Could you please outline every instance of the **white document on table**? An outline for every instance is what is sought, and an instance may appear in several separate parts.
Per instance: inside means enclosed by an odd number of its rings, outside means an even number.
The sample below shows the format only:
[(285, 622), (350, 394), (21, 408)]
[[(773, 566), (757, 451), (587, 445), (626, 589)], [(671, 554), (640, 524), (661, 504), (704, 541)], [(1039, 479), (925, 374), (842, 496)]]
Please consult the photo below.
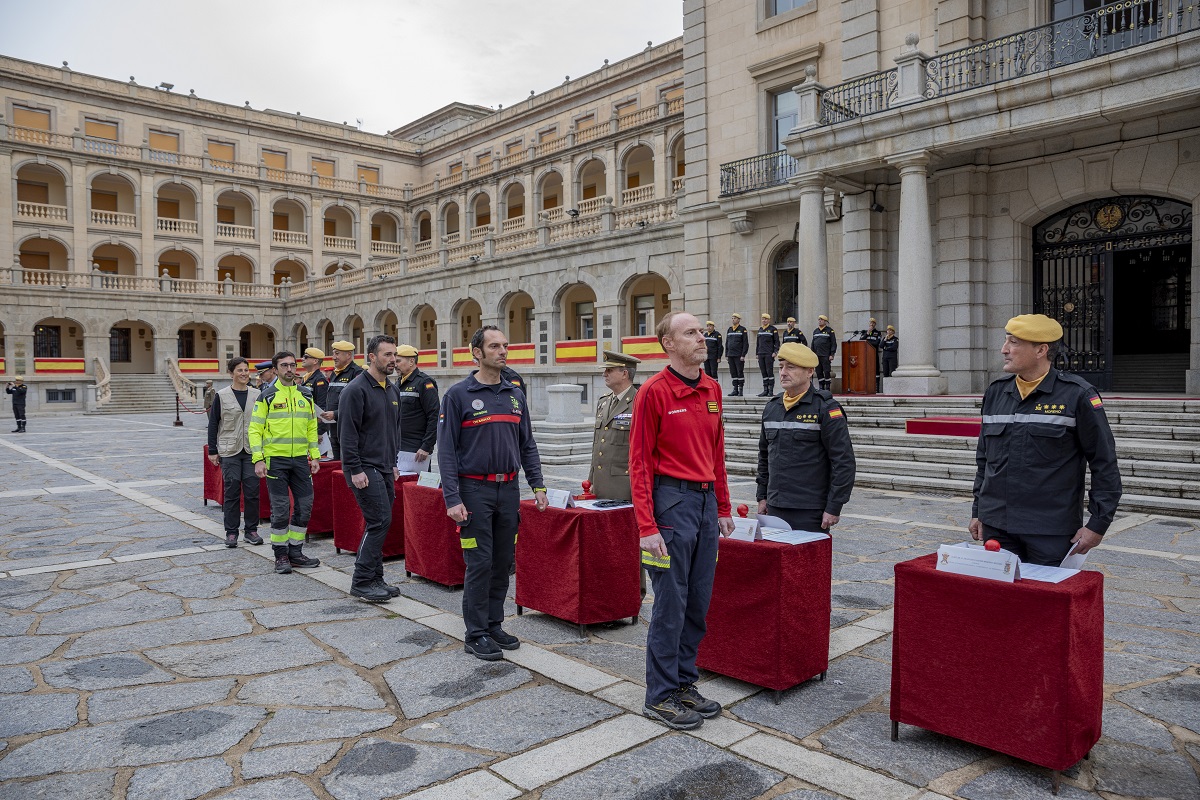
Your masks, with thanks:
[(398, 471), (402, 473), (413, 474), (425, 472), (431, 470), (431, 459), (427, 457), (424, 461), (416, 462), (416, 453), (402, 451), (397, 454), (396, 467)]
[(1022, 563), (1020, 578), (1056, 584), (1074, 575), (1078, 574), (1079, 570), (1043, 565), (1038, 565)]
[(565, 490), (548, 488), (546, 491), (548, 504), (549, 508), (564, 509), (574, 506), (574, 501), (569, 491)]
[(417, 485), (433, 488), (440, 488), (441, 477), (439, 473), (431, 472), (421, 472), (417, 480)]
[(595, 505), (604, 501), (602, 497), (594, 500), (573, 500), (573, 505), (578, 508), (583, 509), (599, 511), (607, 511), (618, 510), (631, 507), (632, 503), (627, 502), (616, 505)]
[(830, 538), (827, 533), (779, 529), (770, 529), (764, 528), (762, 532), (762, 540), (791, 545), (808, 543)]
[(1088, 553), (1079, 554), (1075, 553), (1080, 543), (1076, 542), (1071, 547), (1059, 566), (1063, 568), (1077, 571), (1082, 569), (1088, 557)]
[(746, 517), (733, 517), (734, 531), (727, 538), (735, 540), (752, 542), (759, 537), (759, 524), (758, 519)]
[(937, 555), (936, 570), (1012, 583), (1016, 578), (1023, 577), (1021, 559), (1008, 550), (988, 551), (984, 546), (963, 542), (940, 546)]

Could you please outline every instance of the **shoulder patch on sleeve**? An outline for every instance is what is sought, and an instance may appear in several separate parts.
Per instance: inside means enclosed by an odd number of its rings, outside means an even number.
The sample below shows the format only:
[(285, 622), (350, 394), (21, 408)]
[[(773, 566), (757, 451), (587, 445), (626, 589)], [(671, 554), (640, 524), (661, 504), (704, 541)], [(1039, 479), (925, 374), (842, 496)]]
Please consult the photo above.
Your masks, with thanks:
[(829, 410), (828, 415), (829, 419), (834, 419), (843, 418), (844, 416), (843, 412), (841, 408), (834, 408)]
[(1099, 395), (1097, 395), (1090, 398), (1089, 402), (1093, 408), (1102, 408), (1103, 404), (1102, 400)]

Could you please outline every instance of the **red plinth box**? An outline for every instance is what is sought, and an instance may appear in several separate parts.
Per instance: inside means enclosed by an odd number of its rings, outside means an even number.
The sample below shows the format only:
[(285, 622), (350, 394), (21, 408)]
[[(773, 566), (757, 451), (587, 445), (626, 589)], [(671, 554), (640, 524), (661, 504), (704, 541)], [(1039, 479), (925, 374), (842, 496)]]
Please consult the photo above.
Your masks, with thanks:
[[(345, 551), (356, 553), (365, 530), (365, 521), (352, 490), (346, 482), (344, 471), (340, 469), (332, 472), (331, 500), (333, 519), (333, 543), (338, 552)], [(383, 545), (382, 552), (384, 558), (404, 555), (404, 507), (402, 485), (416, 480), (418, 475), (406, 474), (395, 480), (395, 499), (393, 503), (391, 524)]]
[(905, 424), (906, 433), (949, 436), (978, 437), (980, 433), (982, 421), (981, 417), (925, 417), (921, 418), (906, 419)]
[(465, 576), (465, 564), (455, 523), (446, 515), (446, 507), (441, 489), (422, 486), (413, 481), (402, 485), (405, 540), (405, 572), (447, 586), (458, 586), (463, 584)]
[(1100, 737), (1103, 697), (1103, 576), (1096, 572), (1082, 572), (1058, 584), (1024, 580), (1009, 583), (936, 571), (934, 554), (895, 564), (895, 596), (890, 719), (967, 741), (1054, 770), (1066, 770), (1085, 756)]
[(528, 608), (580, 625), (584, 625), (629, 618), (636, 622), (641, 606), (640, 581), (640, 542), (632, 506), (605, 511), (575, 508), (536, 510), (532, 500), (522, 502), (521, 519), (516, 547), (516, 602), (519, 611)]
[(762, 541), (749, 542), (722, 538), (707, 622), (707, 631), (698, 651), (697, 664), (701, 668), (780, 692), (827, 671), (830, 633), (832, 539), (794, 545)]
[[(333, 531), (332, 486), (333, 471), (340, 469), (341, 461), (322, 461), (320, 469), (313, 477), (314, 500), (313, 508), (308, 527), (308, 533), (328, 533)], [(206, 505), (210, 499), (219, 504), (224, 503), (223, 478), (220, 466), (213, 466), (208, 459), (208, 448), (205, 444), (203, 448), (204, 480), (204, 500)], [(264, 527), (268, 527), (271, 515), (270, 501), (266, 479), (260, 479), (259, 500), (259, 515)]]

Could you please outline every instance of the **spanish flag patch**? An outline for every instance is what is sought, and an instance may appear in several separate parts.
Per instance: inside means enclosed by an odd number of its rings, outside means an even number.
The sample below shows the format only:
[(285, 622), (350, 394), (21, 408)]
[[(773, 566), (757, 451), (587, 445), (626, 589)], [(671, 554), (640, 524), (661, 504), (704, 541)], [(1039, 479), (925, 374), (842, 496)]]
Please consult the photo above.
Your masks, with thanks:
[(426, 389), (430, 389), (434, 388), (434, 384), (431, 382), (427, 382), (429, 383), (426, 383), (424, 388)]
[(843, 411), (840, 409), (833, 409), (829, 411), (829, 418), (834, 419), (843, 417)]
[(1103, 402), (1099, 396), (1090, 398), (1090, 402), (1093, 408), (1100, 408), (1103, 406)]

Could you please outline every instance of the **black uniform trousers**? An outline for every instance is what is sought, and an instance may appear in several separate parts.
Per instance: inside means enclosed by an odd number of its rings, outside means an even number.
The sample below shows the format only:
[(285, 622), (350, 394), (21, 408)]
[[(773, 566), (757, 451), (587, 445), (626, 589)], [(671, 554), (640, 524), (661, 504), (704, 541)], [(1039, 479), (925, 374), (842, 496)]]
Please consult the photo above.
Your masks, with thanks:
[(881, 355), (882, 371), (883, 377), (890, 377), (897, 366), (898, 361), (898, 357), (895, 352), (883, 351)]
[(708, 358), (705, 362), (704, 370), (708, 376), (717, 379), (717, 374), (719, 359), (715, 358)]
[(771, 355), (758, 355), (757, 357), (761, 375), (764, 381), (773, 379), (774, 375), (774, 363)]
[(234, 455), (220, 457), (220, 464), (223, 480), (223, 500), (224, 528), (227, 535), (237, 534), (239, 526), (239, 517), (244, 513), (244, 529), (247, 533), (256, 532), (259, 522), (260, 482), (255, 472), (251, 454), (244, 451)]
[(391, 468), (385, 471), (364, 464), (363, 471), (368, 479), (367, 488), (359, 489), (351, 483), (350, 487), (363, 514), (365, 529), (357, 550), (352, 582), (352, 589), (364, 590), (384, 580), (382, 549), (392, 521), (392, 510), (395, 497), (395, 485)]
[(790, 525), (792, 530), (815, 532), (827, 531), (821, 525), (824, 513), (823, 509), (812, 509), (782, 508), (767, 504), (767, 514), (782, 519)]
[(272, 545), (286, 544), (275, 537), (282, 532), (293, 531), (305, 533), (312, 511), (314, 494), (312, 478), (307, 456), (292, 457), (274, 456), (266, 459), (268, 464), (267, 481), (271, 511)]
[(710, 601), (716, 565), (719, 534), (716, 497), (713, 491), (698, 491), (657, 484), (653, 492), (654, 512), (659, 531), (665, 542), (670, 561), (668, 569), (646, 564), (653, 585), (654, 601), (647, 641), (647, 676), (646, 705), (657, 705), (675, 691), (698, 680), (696, 658), (699, 645), (706, 631), (706, 617)]
[[(816, 369), (815, 377), (820, 381), (828, 381), (832, 378), (831, 363), (831, 356), (818, 355), (818, 365)], [(824, 384), (820, 384), (820, 388), (826, 388)]]
[(470, 516), (465, 523), (460, 524), (460, 537), (465, 565), (463, 597), (463, 612), (467, 642), (501, 628), (518, 530), (520, 493), (517, 481), (496, 482), (460, 476), (460, 497)]
[(340, 445), (338, 434), (338, 425), (335, 423), (327, 423), (327, 430), (330, 440), (332, 460), (341, 460)]
[(1015, 534), (984, 524), (984, 540), (996, 539), (1001, 547), (1014, 553), (1024, 562), (1040, 565), (1058, 566), (1071, 548), (1071, 539), (1073, 535)]
[(744, 376), (744, 357), (732, 357), (727, 359), (729, 364), (732, 379), (741, 380)]
[(14, 402), (12, 406), (15, 420), (18, 423), (26, 423), (26, 403), (23, 402), (19, 403)]

